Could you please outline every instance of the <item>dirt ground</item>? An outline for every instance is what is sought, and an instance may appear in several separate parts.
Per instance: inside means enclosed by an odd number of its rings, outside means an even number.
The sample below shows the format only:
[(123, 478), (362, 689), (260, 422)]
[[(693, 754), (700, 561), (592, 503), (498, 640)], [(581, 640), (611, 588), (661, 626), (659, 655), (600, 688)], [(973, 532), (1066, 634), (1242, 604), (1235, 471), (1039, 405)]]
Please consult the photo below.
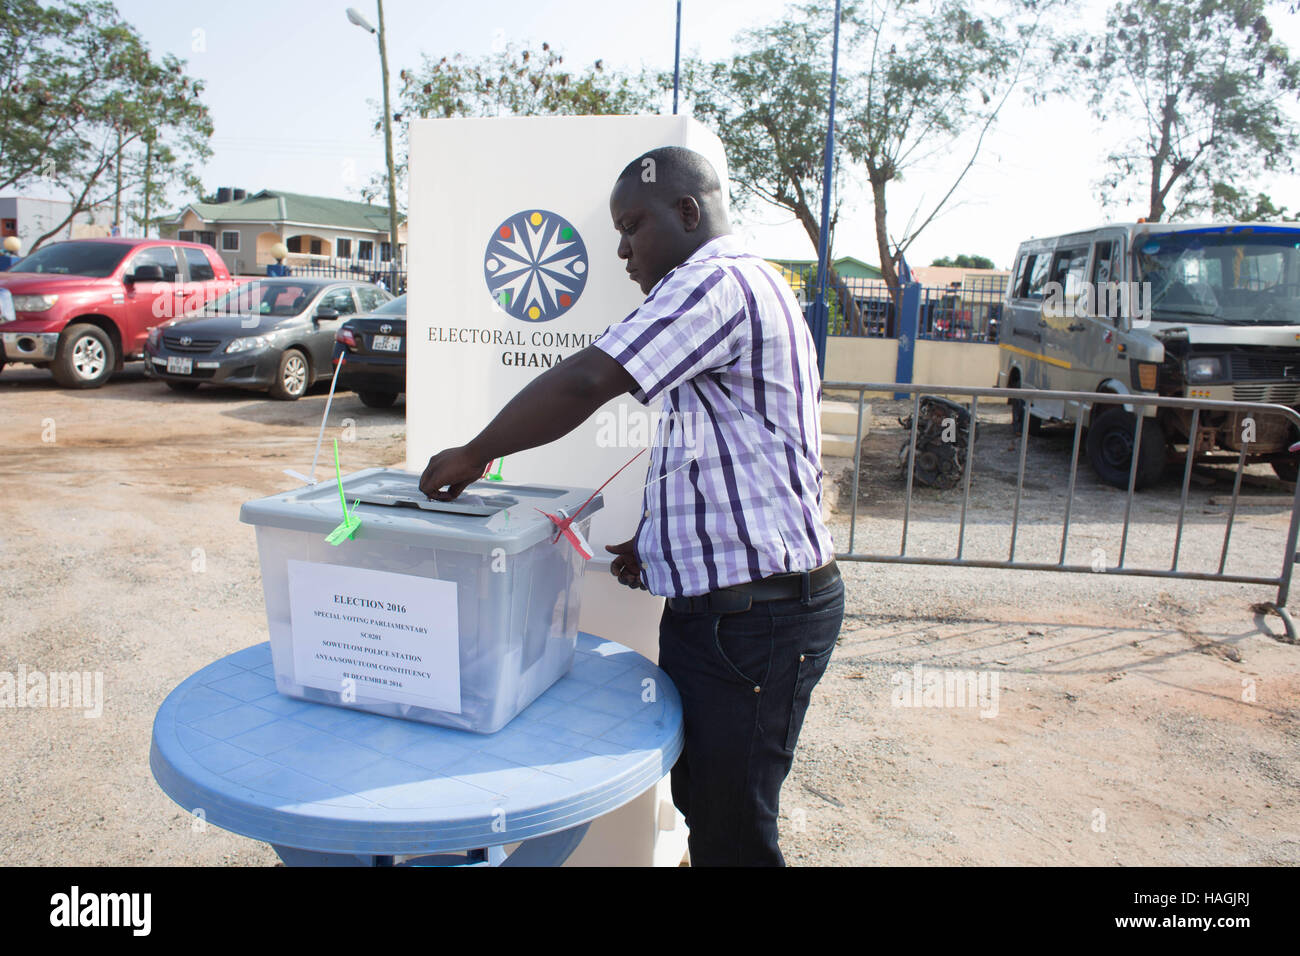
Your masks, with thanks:
[[(1267, 587), (1117, 576), (847, 563), (848, 611), (839, 648), (813, 698), (782, 804), (782, 845), (793, 864), (1299, 864), (1300, 648), (1283, 640), (1280, 620), (1251, 609), (1274, 595)], [(103, 671), (106, 702), (99, 720), (60, 708), (2, 708), (0, 864), (270, 865), (278, 861), (268, 846), (194, 822), (158, 789), (147, 766), (151, 724), (158, 706), (177, 682), (222, 655), (266, 639), (254, 530), (236, 520), (241, 502), (291, 487), (282, 469), (308, 470), (325, 399), (323, 387), (293, 404), (256, 394), (207, 388), (182, 396), (144, 378), (137, 364), (95, 392), (60, 391), (45, 372), (9, 367), (0, 376), (0, 476), (4, 489), (0, 535), (0, 671)], [(965, 553), (1005, 556), (1018, 452), (1004, 408), (996, 408), (979, 438)], [(893, 407), (878, 407), (865, 459), (853, 545), (857, 552), (897, 553), (905, 499), (895, 463), (902, 436)], [(1069, 465), (1069, 438), (1031, 439), (1017, 557), (1056, 561)], [(373, 411), (345, 393), (336, 399), (327, 436), (341, 436), (345, 470), (403, 462), (404, 408)], [(1071, 563), (1117, 565), (1124, 495), (1099, 484), (1081, 462), (1068, 556)], [(1286, 507), (1245, 505), (1235, 519), (1227, 570), (1244, 574), (1277, 574), (1289, 513)], [(1218, 561), (1230, 483), (1198, 476), (1190, 496), (1179, 567), (1213, 570)], [(1169, 566), (1180, 486), (1176, 476), (1138, 501), (1125, 551), (1129, 566)], [(954, 548), (960, 494), (918, 490), (908, 515), (909, 554), (941, 555)], [(967, 676), (983, 690), (975, 705), (928, 692), (935, 675)], [(836, 479), (827, 489), (841, 504), (832, 524), (838, 550), (849, 547), (849, 489)], [(1242, 493), (1277, 495), (1288, 488), (1260, 474)]]

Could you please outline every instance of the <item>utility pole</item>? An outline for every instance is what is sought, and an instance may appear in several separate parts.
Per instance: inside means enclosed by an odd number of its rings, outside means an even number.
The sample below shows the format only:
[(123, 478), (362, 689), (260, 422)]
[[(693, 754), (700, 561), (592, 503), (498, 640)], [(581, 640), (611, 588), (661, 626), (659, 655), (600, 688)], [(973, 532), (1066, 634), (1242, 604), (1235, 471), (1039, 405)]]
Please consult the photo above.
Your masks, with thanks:
[(115, 158), (115, 173), (116, 177), (114, 203), (113, 228), (120, 230), (121, 218), (121, 207), (122, 173), (121, 167), (122, 157), (122, 135), (120, 125), (117, 130), (117, 140)]
[(152, 188), (151, 173), (153, 138), (152, 134), (145, 136), (146, 146), (144, 176), (143, 210), (142, 225), (142, 236), (148, 239)]
[(389, 74), (386, 49), (384, 18), (382, 0), (377, 0), (379, 26), (377, 31), (364, 17), (353, 8), (348, 8), (346, 12), (349, 21), (373, 34), (377, 33), (380, 56), (383, 91), (383, 125), (385, 138), (390, 226), (390, 258), (392, 273), (389, 292), (397, 293), (397, 269), (399, 262), (398, 216), (395, 168), (392, 141), (392, 115), (389, 97)]

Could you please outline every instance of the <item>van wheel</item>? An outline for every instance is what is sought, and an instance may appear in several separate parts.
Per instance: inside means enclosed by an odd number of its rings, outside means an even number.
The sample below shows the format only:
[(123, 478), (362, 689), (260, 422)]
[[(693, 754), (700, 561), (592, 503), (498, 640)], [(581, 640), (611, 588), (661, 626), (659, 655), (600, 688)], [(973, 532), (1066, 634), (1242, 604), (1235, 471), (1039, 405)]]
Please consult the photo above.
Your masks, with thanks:
[[(1087, 434), (1086, 450), (1090, 464), (1104, 482), (1116, 487), (1127, 489), (1132, 461), (1135, 416), (1121, 408), (1111, 408), (1093, 420)], [(1157, 421), (1143, 417), (1140, 455), (1135, 480), (1135, 490), (1144, 488), (1158, 481), (1163, 474), (1166, 462), (1166, 439), (1163, 429)]]
[(302, 352), (296, 349), (287, 349), (282, 355), (272, 384), (269, 390), (271, 397), (278, 400), (293, 401), (305, 394), (311, 381), (311, 372), (309, 360)]
[[(1028, 401), (1014, 399), (1010, 401), (1012, 416), (1012, 427), (1014, 434), (1019, 435), (1023, 426), (1023, 418), (1028, 412)], [(1036, 436), (1043, 434), (1044, 425), (1042, 420), (1030, 414), (1029, 429), (1029, 434)], [(1018, 382), (1012, 387), (1019, 388)]]
[(59, 385), (68, 388), (94, 388), (102, 386), (111, 375), (116, 361), (115, 351), (109, 335), (97, 326), (81, 322), (67, 328), (60, 340), (56, 358), (52, 364), (52, 372)]
[(1293, 458), (1291, 459), (1271, 461), (1271, 466), (1278, 478), (1284, 481), (1295, 483), (1300, 475), (1300, 462)]

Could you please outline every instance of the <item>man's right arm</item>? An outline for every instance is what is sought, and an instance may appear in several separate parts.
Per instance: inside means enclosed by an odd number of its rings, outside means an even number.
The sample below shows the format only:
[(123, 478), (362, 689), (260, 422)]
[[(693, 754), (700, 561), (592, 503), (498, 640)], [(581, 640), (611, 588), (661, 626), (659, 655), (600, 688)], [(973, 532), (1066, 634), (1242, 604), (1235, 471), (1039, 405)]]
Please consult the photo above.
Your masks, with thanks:
[(497, 458), (549, 443), (569, 433), (609, 400), (637, 388), (637, 382), (617, 361), (596, 346), (590, 346), (533, 379), (506, 405), (480, 434), (465, 446), (445, 450), (432, 457), (421, 478), (419, 489), (431, 498), (447, 501), (456, 498), (467, 484), (480, 478), (490, 463)]

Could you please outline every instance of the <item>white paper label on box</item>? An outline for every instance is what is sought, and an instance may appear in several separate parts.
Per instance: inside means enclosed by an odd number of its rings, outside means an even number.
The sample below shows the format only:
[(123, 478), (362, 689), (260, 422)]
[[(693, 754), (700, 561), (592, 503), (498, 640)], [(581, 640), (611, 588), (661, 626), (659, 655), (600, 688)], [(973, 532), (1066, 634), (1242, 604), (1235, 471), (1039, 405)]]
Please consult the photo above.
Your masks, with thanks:
[(366, 699), (414, 705), (451, 713), (461, 712), (456, 584), (451, 582), (410, 575), (289, 559), (288, 570), (295, 676), (302, 685), (340, 692), (355, 691), (354, 700)]

